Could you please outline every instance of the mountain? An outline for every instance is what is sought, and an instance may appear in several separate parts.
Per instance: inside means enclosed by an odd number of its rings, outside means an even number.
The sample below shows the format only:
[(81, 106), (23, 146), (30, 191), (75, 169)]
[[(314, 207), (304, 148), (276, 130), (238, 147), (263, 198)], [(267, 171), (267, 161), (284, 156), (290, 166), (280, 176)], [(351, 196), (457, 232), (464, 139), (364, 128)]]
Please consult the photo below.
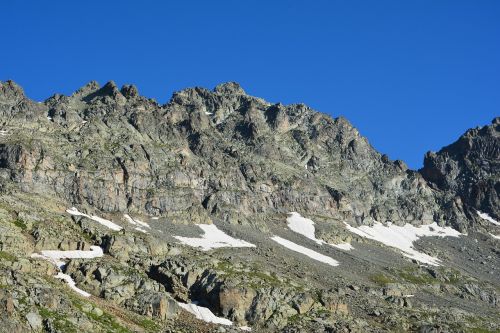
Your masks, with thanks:
[(422, 170), (410, 170), (401, 160), (393, 161), (373, 148), (346, 119), (329, 117), (302, 104), (273, 104), (247, 94), (236, 82), (221, 84), (213, 90), (191, 88), (176, 92), (164, 106), (139, 94), (136, 86), (90, 83), (68, 96), (57, 94), (42, 102), (32, 102), (15, 82), (0, 82), (0, 301), (1, 323), (11, 331), (83, 332), (235, 332), (251, 328), (255, 332), (359, 332), (410, 331), (427, 332), (494, 331), (499, 329), (499, 267), (500, 117), (490, 125), (468, 131), (455, 142), (436, 153), (427, 152)]

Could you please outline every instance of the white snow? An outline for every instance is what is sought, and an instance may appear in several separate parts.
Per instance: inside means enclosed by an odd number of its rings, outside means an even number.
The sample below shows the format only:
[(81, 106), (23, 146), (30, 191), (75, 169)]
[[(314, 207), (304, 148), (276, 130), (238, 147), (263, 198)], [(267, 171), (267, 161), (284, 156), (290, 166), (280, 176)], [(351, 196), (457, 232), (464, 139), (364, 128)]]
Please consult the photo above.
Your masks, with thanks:
[(134, 219), (127, 214), (124, 214), (125, 219), (131, 224), (134, 225), (147, 228), (150, 229), (152, 228), (146, 223), (136, 219)]
[[(66, 263), (60, 259), (72, 259), (79, 258), (90, 259), (104, 256), (103, 255), (103, 250), (98, 246), (91, 246), (89, 251), (79, 250), (59, 251), (61, 250), (43, 250), (38, 253), (33, 253), (31, 257), (50, 261), (51, 262), (58, 267), (60, 271)], [(90, 294), (76, 287), (76, 283), (70, 276), (59, 271), (57, 275), (55, 277), (62, 280), (66, 282), (70, 288), (85, 297), (89, 297)]]
[(151, 217), (152, 220), (157, 220), (160, 218), (158, 217)]
[(110, 229), (115, 231), (119, 231), (122, 230), (122, 227), (106, 219), (98, 217), (93, 215), (93, 216), (89, 217), (93, 220), (99, 223), (104, 226), (108, 227)]
[(418, 251), (413, 248), (413, 242), (424, 236), (436, 236), (443, 237), (448, 236), (453, 237), (457, 237), (462, 234), (451, 227), (440, 227), (435, 223), (427, 225), (423, 225), (416, 227), (410, 224), (406, 224), (403, 226), (398, 226), (388, 222), (387, 227), (381, 223), (377, 222), (372, 226), (367, 226), (353, 227), (346, 223), (345, 224), (348, 230), (362, 237), (372, 239), (394, 248), (400, 249), (406, 257), (434, 266), (439, 266), (440, 261), (439, 259)]
[[(314, 241), (319, 245), (326, 244), (323, 240), (317, 239), (315, 236), (315, 232), (314, 221), (303, 217), (297, 212), (290, 212), (287, 220), (287, 224), (289, 228), (293, 231), (306, 237)], [(347, 251), (354, 249), (349, 243), (342, 243), (340, 244), (327, 244), (336, 248)]]
[(50, 121), (54, 120), (53, 119), (52, 117), (48, 116), (47, 115), (47, 119)]
[(493, 238), (498, 239), (500, 240), (500, 236), (492, 234), (493, 233), (489, 233)]
[(326, 256), (315, 251), (302, 246), (285, 239), (278, 236), (273, 236), (271, 239), (276, 242), (285, 247), (291, 250), (305, 255), (315, 260), (328, 264), (332, 266), (338, 266), (339, 262), (330, 257)]
[(137, 224), (128, 214), (124, 214), (124, 217), (127, 221), (128, 222), (133, 225), (137, 225)]
[(310, 239), (321, 245), (325, 241), (320, 240), (315, 237), (315, 231), (314, 222), (310, 219), (302, 217), (299, 213), (295, 212), (290, 212), (288, 217), (287, 222), (289, 229)]
[(61, 272), (59, 272), (55, 277), (64, 281), (67, 283), (69, 287), (84, 297), (89, 297), (92, 295), (91, 294), (77, 287), (75, 281), (68, 275)]
[(134, 230), (144, 233), (148, 233), (146, 230), (139, 227), (135, 227)]
[(255, 245), (245, 241), (231, 237), (222, 231), (218, 229), (215, 225), (201, 224), (195, 224), (204, 231), (204, 235), (200, 238), (193, 238), (177, 236), (173, 237), (180, 241), (184, 244), (194, 247), (198, 247), (202, 249), (200, 250), (207, 251), (215, 248), (228, 247), (255, 247)]
[(66, 212), (72, 215), (85, 217), (97, 222), (104, 226), (105, 226), (110, 229), (115, 231), (119, 231), (123, 229), (122, 227), (110, 221), (100, 217), (94, 215), (90, 216), (86, 214), (79, 212), (77, 208), (73, 207), (70, 207), (72, 208), (66, 210)]
[(477, 213), (481, 218), (494, 224), (500, 226), (500, 222), (497, 221), (490, 216), (488, 215), (490, 214), (479, 212), (481, 211), (477, 211)]
[(205, 114), (208, 115), (212, 115), (214, 114), (206, 111), (205, 110)]
[(252, 330), (251, 327), (247, 326), (240, 326), (239, 329), (243, 331), (250, 331)]
[(50, 258), (45, 256), (38, 253), (34, 253), (29, 257), (36, 259), (38, 259), (47, 260), (51, 262), (56, 266), (61, 269), (65, 264), (65, 262), (60, 260)]
[(86, 259), (90, 259), (104, 256), (103, 255), (103, 251), (101, 247), (97, 246), (90, 246), (90, 251), (78, 250), (61, 251), (59, 250), (42, 250), (39, 254), (35, 253), (30, 256), (33, 258), (37, 258), (46, 260), (50, 261), (60, 268), (66, 263), (60, 259), (75, 259), (79, 258)]
[(0, 134), (1, 136), (5, 136), (9, 134), (8, 133), (6, 130), (0, 130)]
[(206, 322), (211, 323), (226, 325), (232, 325), (232, 321), (225, 318), (215, 316), (211, 311), (211, 310), (205, 307), (202, 307), (192, 303), (187, 304), (185, 303), (178, 302), (178, 305), (185, 310), (193, 314), (198, 319), (202, 320)]
[(355, 248), (349, 243), (341, 243), (337, 244), (328, 244), (330, 245), (341, 250), (348, 251), (352, 250)]

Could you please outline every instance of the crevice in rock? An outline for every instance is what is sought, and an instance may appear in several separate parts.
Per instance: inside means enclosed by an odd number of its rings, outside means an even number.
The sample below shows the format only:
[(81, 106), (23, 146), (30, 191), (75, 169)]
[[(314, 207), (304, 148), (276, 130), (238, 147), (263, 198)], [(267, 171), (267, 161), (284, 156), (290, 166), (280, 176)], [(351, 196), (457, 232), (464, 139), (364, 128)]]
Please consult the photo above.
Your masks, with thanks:
[(132, 197), (130, 193), (129, 192), (128, 186), (129, 174), (124, 162), (120, 157), (116, 157), (116, 160), (123, 172), (123, 177), (124, 185), (126, 193), (127, 205), (127, 210), (132, 204)]

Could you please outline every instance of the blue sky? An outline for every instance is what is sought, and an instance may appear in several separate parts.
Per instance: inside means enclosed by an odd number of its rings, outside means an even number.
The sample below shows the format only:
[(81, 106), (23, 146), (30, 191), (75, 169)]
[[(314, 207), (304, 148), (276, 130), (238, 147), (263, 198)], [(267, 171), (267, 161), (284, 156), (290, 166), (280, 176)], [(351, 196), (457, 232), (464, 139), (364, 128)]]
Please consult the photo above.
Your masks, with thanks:
[(305, 1), (90, 1), (1, 1), (0, 6), (0, 28), (2, 32), (0, 55), (0, 80), (12, 79), (22, 85), (29, 97), (41, 101), (56, 92), (68, 94), (91, 80), (136, 84), (142, 94), (166, 103), (173, 91), (192, 86), (213, 87), (220, 82), (238, 81), (249, 94), (285, 104), (303, 102), (320, 111), (349, 119), (377, 149), (395, 159), (402, 159), (413, 168), (420, 168), (425, 151), (437, 150), (453, 141), (468, 128), (487, 124), (500, 113), (500, 0), (481, 0), (359, 1), (355, 0)]

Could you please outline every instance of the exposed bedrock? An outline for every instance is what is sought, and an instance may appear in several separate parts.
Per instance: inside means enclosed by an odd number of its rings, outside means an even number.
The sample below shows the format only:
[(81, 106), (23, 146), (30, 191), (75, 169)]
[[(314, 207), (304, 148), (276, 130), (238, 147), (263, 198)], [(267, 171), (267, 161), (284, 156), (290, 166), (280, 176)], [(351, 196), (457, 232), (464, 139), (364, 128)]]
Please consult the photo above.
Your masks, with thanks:
[(122, 212), (126, 211), (165, 216), (178, 223), (200, 223), (214, 218), (235, 223), (252, 224), (262, 228), (274, 214), (294, 211), (357, 224), (369, 224), (373, 221), (416, 224), (433, 222), (447, 223), (464, 230), (476, 224), (469, 222), (475, 208), (498, 217), (498, 120), (489, 126), (469, 131), (454, 144), (435, 154), (426, 155), (424, 168), (419, 172), (408, 170), (403, 162), (390, 160), (376, 151), (347, 120), (319, 113), (302, 104), (287, 105), (272, 103), (247, 95), (237, 83), (222, 84), (211, 91), (201, 88), (191, 88), (175, 93), (167, 104), (160, 105), (153, 100), (140, 96), (134, 86), (124, 86), (121, 90), (111, 81), (101, 88), (93, 81), (70, 96), (55, 95), (40, 104), (32, 102), (14, 82), (4, 82), (0, 91), (0, 115), (4, 120), (1, 128), (6, 134), (0, 137), (0, 174), (3, 179), (16, 181), (24, 191), (54, 194), (72, 204), (108, 212)]

